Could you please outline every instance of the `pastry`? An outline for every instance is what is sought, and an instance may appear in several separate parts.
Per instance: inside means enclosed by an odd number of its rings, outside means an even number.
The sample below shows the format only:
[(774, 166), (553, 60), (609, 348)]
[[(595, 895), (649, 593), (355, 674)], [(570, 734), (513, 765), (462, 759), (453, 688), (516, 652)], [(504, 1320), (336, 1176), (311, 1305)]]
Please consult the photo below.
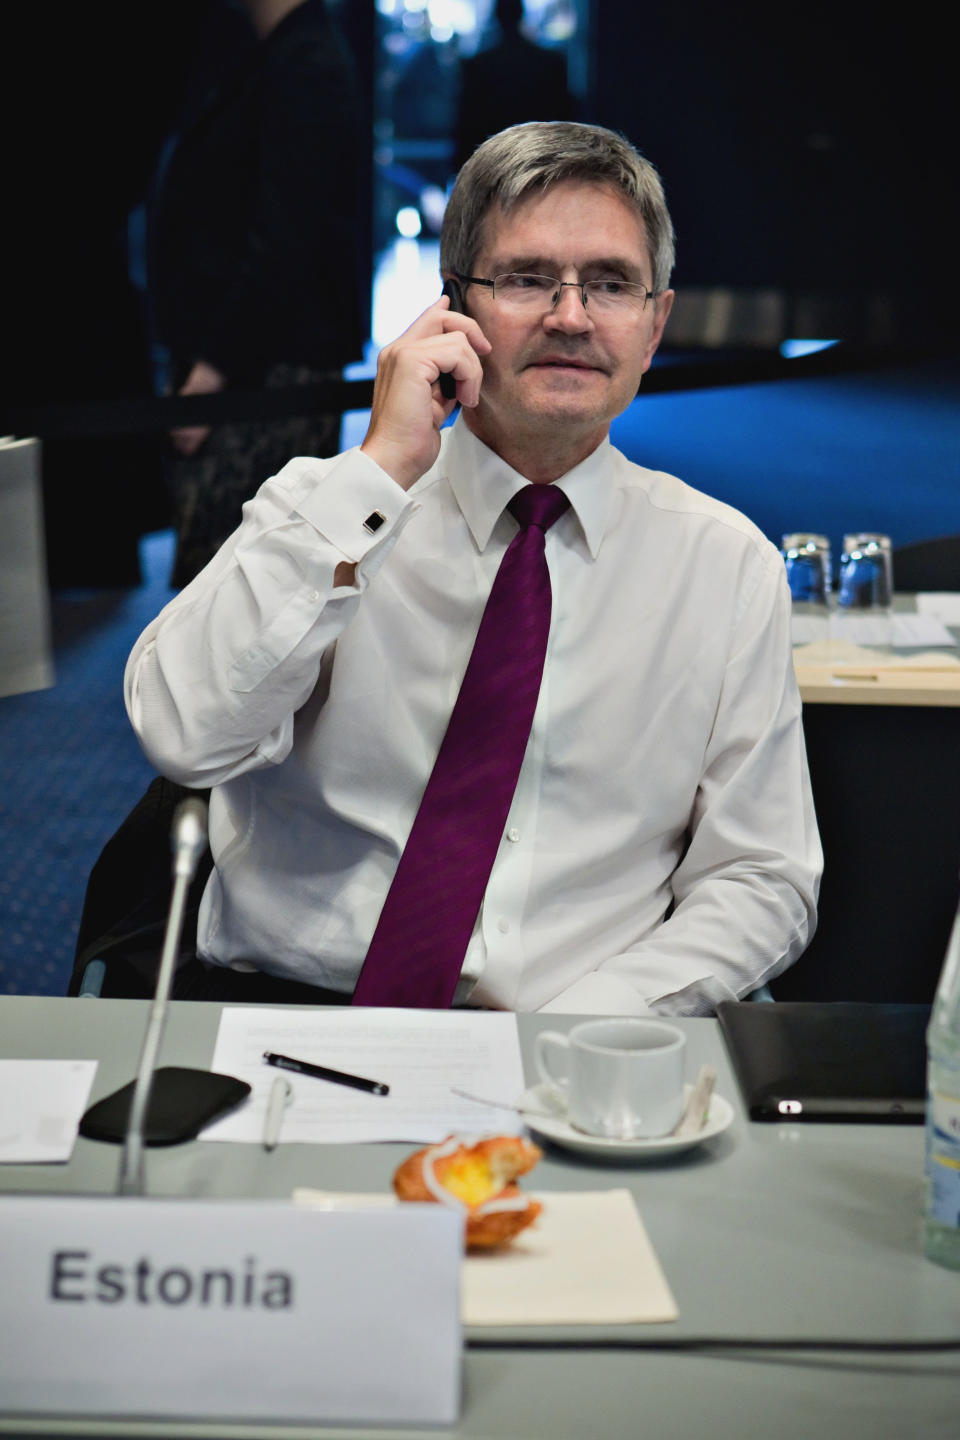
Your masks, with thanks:
[(515, 1180), (530, 1171), (543, 1154), (533, 1143), (516, 1136), (487, 1137), (473, 1144), (453, 1135), (442, 1143), (414, 1152), (398, 1167), (392, 1184), (400, 1201), (440, 1202), (462, 1210), (466, 1215), (465, 1240), (467, 1249), (487, 1249), (506, 1245), (541, 1214), (542, 1204), (521, 1192)]

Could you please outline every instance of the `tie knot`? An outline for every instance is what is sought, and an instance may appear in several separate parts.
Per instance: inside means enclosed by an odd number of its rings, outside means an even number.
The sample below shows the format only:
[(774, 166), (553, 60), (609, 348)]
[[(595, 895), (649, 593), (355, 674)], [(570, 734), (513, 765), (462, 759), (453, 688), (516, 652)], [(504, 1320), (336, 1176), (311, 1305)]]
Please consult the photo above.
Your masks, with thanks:
[(523, 529), (533, 524), (546, 532), (559, 517), (569, 506), (568, 497), (553, 484), (529, 484), (514, 495), (507, 506)]

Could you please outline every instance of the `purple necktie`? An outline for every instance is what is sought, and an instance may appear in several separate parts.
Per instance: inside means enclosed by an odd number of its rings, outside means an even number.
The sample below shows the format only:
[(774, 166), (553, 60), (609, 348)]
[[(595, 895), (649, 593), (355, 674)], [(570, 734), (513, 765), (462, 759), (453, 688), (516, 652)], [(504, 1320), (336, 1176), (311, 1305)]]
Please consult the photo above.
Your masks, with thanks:
[(551, 484), (528, 485), (511, 499), (508, 507), (521, 526), (504, 555), (486, 605), (466, 672), (432, 772), (367, 953), (352, 1002), (358, 1005), (449, 1008), (510, 808), (528, 740), (541, 683), (551, 612), (551, 587), (545, 555), (545, 532), (568, 506), (568, 498)]

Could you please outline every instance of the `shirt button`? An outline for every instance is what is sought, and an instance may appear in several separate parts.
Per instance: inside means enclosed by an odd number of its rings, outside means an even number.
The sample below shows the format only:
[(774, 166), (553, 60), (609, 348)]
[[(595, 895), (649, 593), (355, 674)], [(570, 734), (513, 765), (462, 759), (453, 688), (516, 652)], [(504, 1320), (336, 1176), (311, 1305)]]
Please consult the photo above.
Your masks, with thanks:
[(511, 827), (507, 832), (507, 837), (508, 841), (515, 843), (519, 841), (520, 837), (520, 833), (519, 829), (515, 827)]
[(317, 589), (310, 592), (308, 599), (312, 603), (318, 603), (321, 597)]
[(497, 928), (501, 934), (508, 934), (510, 927), (509, 920), (502, 918), (497, 921)]

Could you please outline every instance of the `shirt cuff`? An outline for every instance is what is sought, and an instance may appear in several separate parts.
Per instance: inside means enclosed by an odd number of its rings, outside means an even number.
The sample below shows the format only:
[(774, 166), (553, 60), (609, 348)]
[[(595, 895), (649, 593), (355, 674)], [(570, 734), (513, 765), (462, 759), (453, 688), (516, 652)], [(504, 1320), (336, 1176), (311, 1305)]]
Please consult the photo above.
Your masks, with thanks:
[(598, 971), (593, 971), (575, 982), (546, 1004), (539, 1008), (538, 1013), (557, 1013), (591, 1015), (647, 1016), (655, 1013), (629, 984), (615, 976)]
[(350, 561), (359, 562), (371, 548), (399, 530), (419, 507), (402, 488), (366, 454), (356, 448), (342, 453), (296, 507), (297, 512)]

